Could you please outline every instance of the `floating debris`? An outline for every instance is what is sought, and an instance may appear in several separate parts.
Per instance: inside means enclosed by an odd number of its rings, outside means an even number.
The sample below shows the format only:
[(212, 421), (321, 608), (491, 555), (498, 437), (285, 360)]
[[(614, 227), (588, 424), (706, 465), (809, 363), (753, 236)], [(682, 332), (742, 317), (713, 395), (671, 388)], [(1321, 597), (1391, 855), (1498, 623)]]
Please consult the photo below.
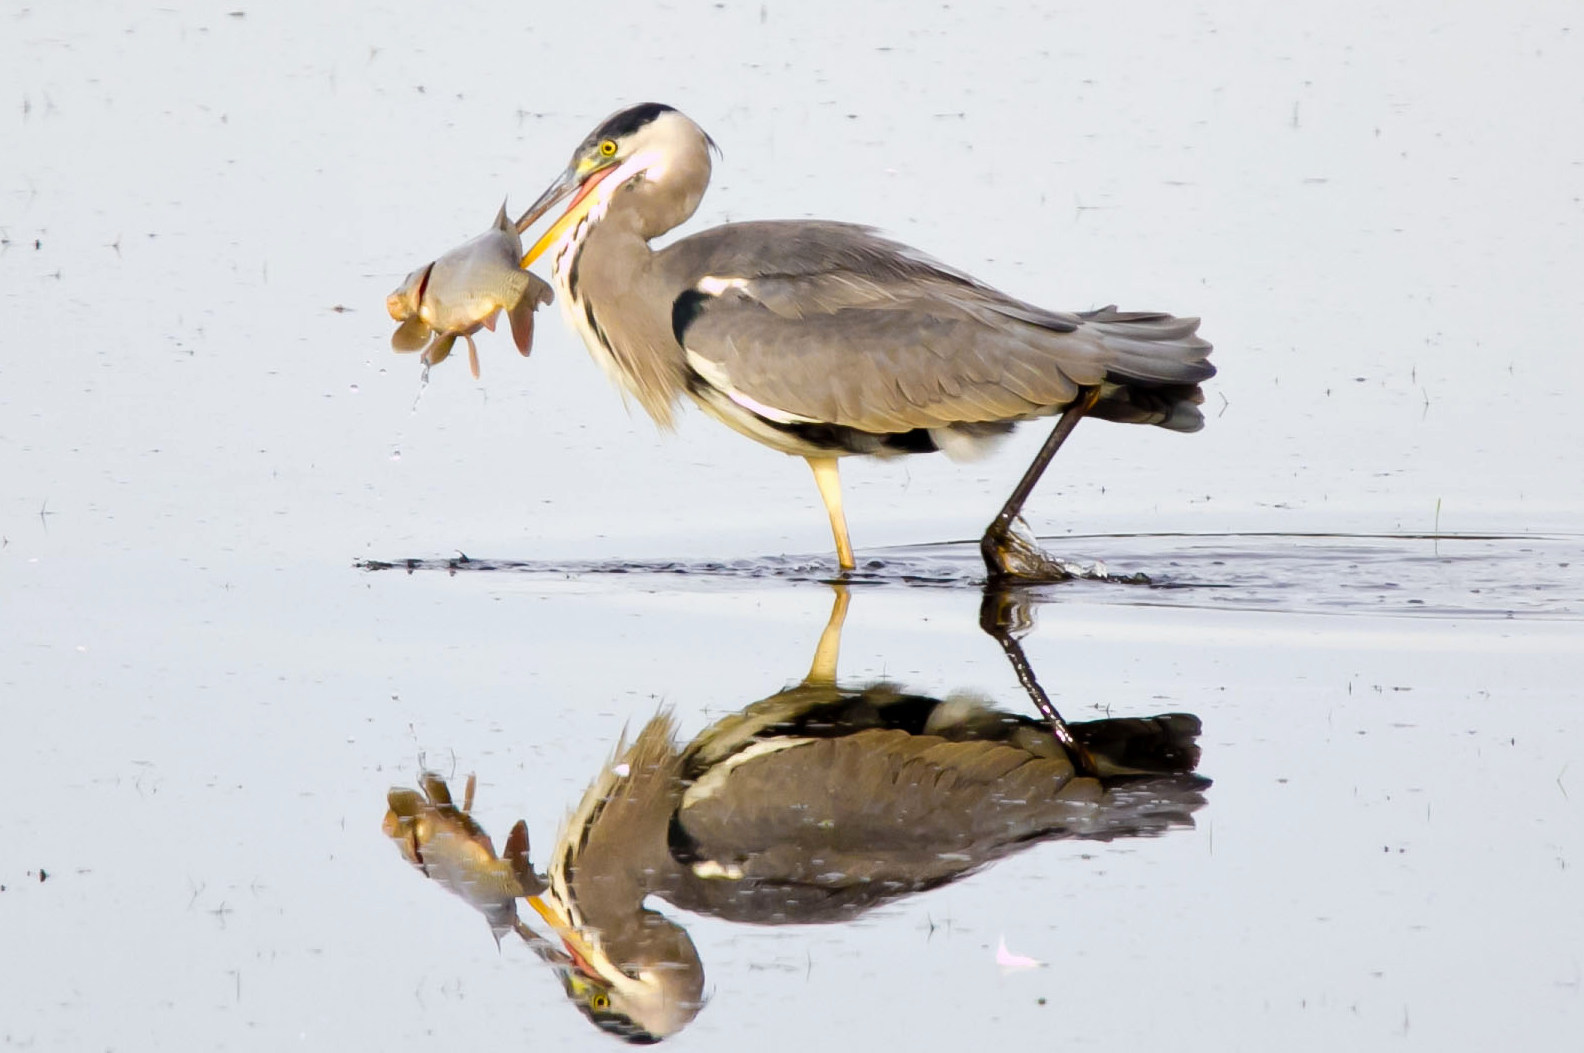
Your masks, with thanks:
[(1015, 954), (1009, 951), (1003, 934), (999, 940), (996, 956), (996, 964), (1005, 971), (1020, 971), (1043, 967), (1046, 963), (1025, 955)]

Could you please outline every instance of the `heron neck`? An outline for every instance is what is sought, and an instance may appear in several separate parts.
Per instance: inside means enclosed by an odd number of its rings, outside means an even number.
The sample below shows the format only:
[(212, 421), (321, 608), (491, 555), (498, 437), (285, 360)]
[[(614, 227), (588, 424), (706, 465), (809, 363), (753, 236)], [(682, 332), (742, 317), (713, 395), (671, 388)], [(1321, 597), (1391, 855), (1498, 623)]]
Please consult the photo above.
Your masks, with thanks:
[(668, 793), (665, 800), (651, 802), (657, 807), (644, 809), (645, 815), (621, 815), (621, 838), (593, 837), (573, 863), (570, 891), (584, 923), (602, 930), (621, 930), (631, 923), (649, 894), (671, 887), (676, 882), (678, 865), (670, 854), (665, 838), (675, 799)]
[(671, 324), (671, 308), (678, 291), (671, 290), (655, 265), (656, 257), (639, 227), (634, 211), (621, 202), (620, 195), (608, 214), (588, 232), (563, 278), (566, 307), (593, 355), (612, 376), (664, 428), (674, 424), (673, 408), (686, 390), (686, 357), (674, 337)]
[(671, 816), (681, 799), (681, 759), (672, 738), (673, 720), (663, 712), (648, 722), (631, 745), (620, 750), (589, 788), (552, 854), (552, 884), (564, 887), (585, 923), (602, 928), (619, 928), (640, 909), (644, 897), (668, 883), (677, 865), (671, 857), (667, 840)]

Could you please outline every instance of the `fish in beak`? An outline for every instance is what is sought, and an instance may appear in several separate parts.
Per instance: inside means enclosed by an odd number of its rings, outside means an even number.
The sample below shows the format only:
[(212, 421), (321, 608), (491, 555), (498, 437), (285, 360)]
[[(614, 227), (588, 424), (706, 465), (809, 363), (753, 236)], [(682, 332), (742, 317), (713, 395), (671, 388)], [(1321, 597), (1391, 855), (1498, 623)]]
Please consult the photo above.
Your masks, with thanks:
[(572, 195), (572, 201), (568, 208), (522, 256), (521, 265), (526, 268), (557, 243), (592, 210), (597, 201), (594, 191), (603, 180), (619, 169), (614, 162), (585, 161), (576, 162), (565, 170), (517, 221), (516, 228), (519, 234), (524, 232), (565, 198)]
[(554, 300), (550, 285), (518, 264), (523, 254), (518, 229), (508, 220), (504, 203), (490, 229), (411, 273), (387, 298), (387, 312), (399, 325), (390, 341), (397, 352), (423, 351), (424, 365), (435, 365), (447, 358), (459, 336), (467, 341), (472, 376), (480, 376), (476, 347), (471, 336), (481, 328), (493, 331), (500, 312), (507, 313), (515, 346), (524, 357), (531, 351), (534, 311)]

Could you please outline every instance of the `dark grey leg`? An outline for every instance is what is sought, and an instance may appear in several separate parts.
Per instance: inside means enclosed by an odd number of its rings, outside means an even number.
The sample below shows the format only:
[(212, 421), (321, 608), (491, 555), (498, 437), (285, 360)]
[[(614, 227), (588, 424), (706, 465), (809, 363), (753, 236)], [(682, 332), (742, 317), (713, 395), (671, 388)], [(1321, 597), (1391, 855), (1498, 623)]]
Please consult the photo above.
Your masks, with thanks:
[(1019, 576), (1008, 564), (1006, 552), (1013, 522), (1052, 459), (1080, 420), (1098, 402), (1100, 391), (1097, 386), (1081, 390), (1079, 397), (1062, 414), (1053, 430), (996, 517), (987, 528), (980, 542), (981, 552), (992, 581)]
[(1056, 709), (1037, 679), (1018, 640), (1012, 634), (1013, 626), (1025, 621), (1016, 598), (1006, 589), (992, 583), (986, 585), (980, 616), (981, 628), (995, 639), (1009, 659), (1021, 684), (1051, 728), (1053, 736), (1066, 753), (1080, 775), (1097, 777), (1098, 770), (1092, 757)]

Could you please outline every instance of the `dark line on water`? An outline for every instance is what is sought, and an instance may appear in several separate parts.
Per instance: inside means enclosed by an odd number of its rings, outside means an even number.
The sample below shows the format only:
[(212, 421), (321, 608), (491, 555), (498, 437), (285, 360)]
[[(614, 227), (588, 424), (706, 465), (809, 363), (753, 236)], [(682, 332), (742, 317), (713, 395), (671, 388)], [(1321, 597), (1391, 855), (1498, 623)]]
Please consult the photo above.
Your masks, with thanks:
[[(1277, 532), (1225, 533), (1152, 532), (1144, 533), (1067, 535), (1039, 540), (1055, 553), (1084, 552), (1088, 557), (1075, 565), (1094, 569), (1064, 582), (1029, 582), (1014, 586), (1041, 603), (1066, 601), (1213, 610), (1341, 616), (1368, 615), (1425, 618), (1580, 620), (1584, 615), (1584, 534), (1470, 534)], [(725, 560), (530, 560), (473, 558), (463, 554), (448, 558), (358, 559), (353, 565), (364, 571), (442, 572), (450, 576), (473, 572), (492, 572), (569, 580), (629, 576), (724, 588), (748, 582), (980, 590), (987, 584), (976, 541), (900, 546), (860, 554), (860, 567), (840, 576), (829, 556), (785, 555)], [(1445, 546), (1467, 543), (1464, 550), (1430, 555), (1418, 547), (1429, 540)]]

